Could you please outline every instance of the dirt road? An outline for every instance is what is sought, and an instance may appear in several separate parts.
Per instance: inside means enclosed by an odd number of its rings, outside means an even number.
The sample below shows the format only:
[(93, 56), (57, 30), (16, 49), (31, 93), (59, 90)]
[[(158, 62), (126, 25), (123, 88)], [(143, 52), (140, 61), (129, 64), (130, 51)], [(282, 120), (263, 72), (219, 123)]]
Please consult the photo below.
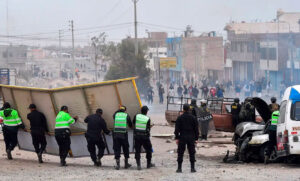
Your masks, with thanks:
[[(188, 155), (185, 156), (182, 175), (175, 172), (177, 166), (176, 157), (176, 145), (174, 140), (165, 138), (152, 138), (154, 151), (153, 160), (157, 168), (145, 169), (146, 164), (144, 158), (142, 163), (143, 171), (137, 171), (133, 154), (130, 159), (133, 166), (129, 170), (122, 169), (118, 171), (114, 170), (114, 160), (113, 156), (105, 156), (102, 161), (103, 166), (99, 168), (94, 167), (90, 158), (68, 158), (67, 161), (69, 166), (64, 168), (59, 166), (59, 156), (44, 155), (44, 159), (45, 163), (41, 164), (37, 164), (37, 159), (35, 154), (30, 152), (17, 150), (13, 151), (14, 160), (8, 161), (6, 157), (2, 135), (0, 135), (0, 180), (92, 180), (118, 180), (122, 181), (127, 180), (169, 180), (171, 181), (176, 180), (180, 181), (185, 180), (239, 180), (251, 180), (255, 181), (260, 180), (278, 180), (282, 181), (291, 180), (300, 180), (300, 165), (272, 164), (266, 166), (263, 164), (225, 164), (221, 162), (223, 157), (227, 150), (234, 150), (233, 144), (214, 144), (210, 142), (202, 142), (197, 145), (197, 158), (196, 167), (198, 172), (191, 174), (190, 169)], [(156, 125), (153, 127), (152, 134), (173, 134), (174, 128), (166, 125), (162, 114), (163, 106), (157, 108), (153, 108), (151, 115), (153, 121)], [(209, 140), (230, 142), (230, 138), (212, 138)], [(221, 134), (219, 133), (214, 133), (214, 137)]]

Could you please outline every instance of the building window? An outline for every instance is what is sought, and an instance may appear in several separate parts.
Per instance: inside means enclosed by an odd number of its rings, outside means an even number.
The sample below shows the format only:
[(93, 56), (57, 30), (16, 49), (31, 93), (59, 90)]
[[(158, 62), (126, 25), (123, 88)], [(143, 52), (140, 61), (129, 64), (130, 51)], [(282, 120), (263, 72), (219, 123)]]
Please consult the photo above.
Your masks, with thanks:
[(261, 59), (266, 60), (277, 60), (277, 53), (276, 48), (260, 48), (260, 51)]
[(254, 42), (248, 42), (247, 45), (247, 52), (254, 52)]
[(231, 45), (231, 51), (233, 52), (237, 52), (237, 42), (232, 42)]
[(260, 43), (258, 43), (256, 44), (257, 52), (260, 52)]
[(244, 52), (244, 43), (242, 42), (239, 43), (240, 47), (240, 52)]
[(3, 52), (2, 55), (3, 58), (7, 58), (7, 52)]

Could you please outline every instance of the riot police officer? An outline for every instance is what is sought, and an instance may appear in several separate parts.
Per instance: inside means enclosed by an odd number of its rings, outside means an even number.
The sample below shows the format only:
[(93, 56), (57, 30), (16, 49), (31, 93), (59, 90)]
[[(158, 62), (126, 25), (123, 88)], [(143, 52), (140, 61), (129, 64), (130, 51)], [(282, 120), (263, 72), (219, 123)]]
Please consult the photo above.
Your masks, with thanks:
[(24, 126), (21, 119), (18, 114), (17, 110), (11, 108), (10, 104), (7, 102), (5, 102), (3, 106), (3, 110), (0, 111), (0, 116), (3, 121), (3, 134), (6, 150), (7, 154), (7, 158), (12, 161), (12, 157), (11, 150), (12, 152), (17, 145), (18, 143), (18, 137), (17, 139), (18, 131), (19, 127), (24, 128)]
[(126, 108), (125, 106), (121, 106), (119, 110), (115, 113), (113, 117), (114, 119), (113, 141), (113, 147), (116, 161), (116, 165), (115, 169), (118, 170), (120, 169), (120, 163), (121, 149), (122, 147), (125, 159), (125, 169), (126, 169), (132, 166), (128, 163), (129, 155), (129, 151), (128, 132), (128, 127), (131, 128), (132, 128), (132, 124), (130, 116), (126, 113)]
[(256, 122), (255, 117), (255, 109), (253, 105), (251, 103), (251, 98), (246, 98), (244, 103), (242, 104), (240, 113), (239, 114), (239, 121), (242, 122)]
[(278, 111), (280, 107), (279, 104), (276, 103), (277, 99), (274, 97), (272, 97), (271, 100), (271, 105), (270, 103), (269, 107), (272, 113), (275, 111)]
[(235, 98), (234, 101), (235, 102), (231, 104), (231, 111), (232, 117), (232, 121), (234, 128), (239, 124), (239, 114), (241, 109), (241, 105), (239, 103), (240, 99), (239, 101), (239, 98)]
[(276, 136), (278, 120), (279, 118), (280, 112), (277, 110), (272, 113), (272, 115), (271, 119), (267, 125), (267, 132), (269, 135), (269, 143), (266, 151), (264, 163), (267, 164), (269, 161), (270, 156), (272, 152), (272, 148), (277, 144), (277, 140)]
[(199, 118), (199, 107), (198, 107), (196, 102), (198, 102), (194, 99), (192, 99), (191, 102), (190, 106), (190, 110), (191, 114), (197, 118), (198, 116)]
[(146, 152), (147, 164), (147, 168), (150, 168), (156, 166), (151, 162), (152, 158), (152, 145), (150, 139), (151, 120), (150, 119), (147, 115), (149, 109), (146, 105), (141, 108), (141, 114), (136, 114), (133, 120), (134, 130), (135, 150), (135, 157), (137, 165), (137, 169), (141, 171), (141, 164), (140, 160), (141, 156), (141, 146), (142, 148), (142, 145)]
[(212, 115), (207, 107), (206, 102), (208, 101), (204, 100), (201, 100), (201, 105), (199, 109), (199, 119), (198, 119), (200, 124), (201, 130), (201, 140), (207, 140), (208, 131), (209, 127), (209, 123), (212, 119), (213, 118)]
[[(87, 145), (88, 150), (90, 153), (91, 158), (94, 163), (95, 166), (102, 166), (101, 159), (104, 155), (104, 151), (106, 147), (106, 145), (103, 140), (102, 131), (106, 134), (108, 135), (110, 132), (107, 128), (106, 122), (105, 121), (102, 117), (103, 111), (102, 109), (98, 108), (95, 114), (90, 115), (85, 118), (84, 122), (87, 123), (87, 131), (85, 135), (88, 144)], [(96, 157), (96, 154), (96, 145), (98, 149), (98, 153)]]
[(182, 166), (183, 158), (186, 147), (187, 146), (189, 154), (191, 166), (191, 172), (196, 172), (195, 167), (195, 160), (196, 162), (195, 155), (196, 151), (195, 150), (195, 145), (197, 142), (199, 134), (198, 127), (198, 123), (195, 117), (190, 114), (189, 112), (190, 106), (186, 103), (183, 107), (183, 109), (184, 113), (177, 118), (175, 128), (175, 132), (174, 132), (177, 145), (178, 145), (178, 151), (177, 149), (178, 154), (177, 163), (178, 161), (178, 166), (177, 173), (181, 173), (182, 171)]
[(70, 136), (71, 134), (70, 125), (75, 123), (76, 122), (78, 118), (77, 116), (73, 117), (69, 114), (68, 107), (66, 106), (62, 106), (61, 109), (56, 118), (55, 129), (55, 138), (59, 147), (60, 162), (61, 166), (67, 166), (66, 162), (65, 160), (70, 150), (71, 142)]

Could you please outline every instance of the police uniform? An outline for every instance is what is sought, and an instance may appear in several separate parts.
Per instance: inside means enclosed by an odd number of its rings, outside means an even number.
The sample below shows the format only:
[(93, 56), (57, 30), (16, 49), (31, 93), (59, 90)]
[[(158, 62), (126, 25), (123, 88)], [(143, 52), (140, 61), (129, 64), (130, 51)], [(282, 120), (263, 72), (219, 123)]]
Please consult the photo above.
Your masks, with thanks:
[(27, 115), (27, 118), (30, 122), (30, 127), (32, 139), (32, 142), (35, 149), (35, 151), (38, 155), (39, 159), (39, 162), (42, 163), (42, 154), (44, 151), (46, 147), (47, 143), (45, 135), (46, 132), (48, 132), (48, 128), (46, 119), (43, 113), (40, 112), (36, 110), (33, 110), (32, 112)]
[[(269, 143), (268, 148), (266, 152), (266, 156), (270, 156), (272, 151), (272, 147), (274, 147), (277, 143), (277, 126), (280, 113), (279, 111), (274, 111), (272, 114), (272, 115), (267, 131), (269, 135)], [(268, 160), (268, 158), (265, 158), (265, 164)]]
[(200, 116), (199, 122), (201, 129), (201, 138), (205, 140), (207, 140), (208, 131), (209, 127), (209, 123), (212, 118), (212, 116), (210, 112), (206, 106), (202, 106), (198, 109), (200, 110), (200, 114), (199, 118)]
[(120, 167), (121, 147), (122, 149), (124, 154), (125, 160), (125, 168), (127, 168), (131, 166), (132, 165), (128, 164), (129, 152), (128, 132), (128, 127), (132, 128), (132, 123), (130, 117), (125, 111), (121, 110), (118, 110), (114, 115), (114, 121), (113, 140), (113, 146), (115, 157), (117, 164), (116, 169), (118, 170)]
[(195, 157), (195, 152), (196, 154), (195, 147), (195, 141), (197, 141), (199, 136), (198, 123), (195, 117), (188, 113), (189, 112), (184, 112), (182, 115), (177, 118), (175, 126), (175, 132), (174, 132), (176, 141), (177, 140), (179, 140), (178, 145), (178, 151), (177, 149), (178, 155), (177, 161), (178, 163), (178, 169), (180, 173), (183, 160), (184, 153), (187, 145), (190, 159), (191, 167), (194, 168), (194, 164), (196, 160)]
[(12, 159), (11, 152), (15, 147), (18, 143), (17, 137), (19, 126), (22, 125), (22, 122), (20, 117), (19, 116), (17, 111), (11, 108), (7, 108), (1, 111), (0, 112), (0, 116), (3, 120), (3, 135), (6, 148), (7, 155), (8, 159)]
[[(102, 134), (102, 130), (105, 134), (109, 134), (110, 132), (107, 128), (106, 122), (105, 121), (100, 114), (94, 114), (93, 115), (89, 115), (84, 121), (86, 124), (87, 122), (87, 131), (85, 135), (88, 144), (87, 145), (88, 150), (90, 153), (91, 158), (92, 160), (95, 164), (95, 166), (101, 166), (101, 158), (103, 157), (106, 146), (106, 145), (103, 140)], [(96, 154), (96, 145), (98, 149), (98, 153), (96, 157)]]
[(150, 119), (149, 117), (143, 114), (138, 114), (134, 117), (133, 121), (134, 129), (135, 149), (135, 157), (138, 167), (139, 171), (141, 168), (140, 166), (141, 150), (142, 145), (146, 152), (147, 166), (147, 168), (149, 168), (154, 164), (151, 164), (152, 154), (152, 145), (150, 139), (151, 120)]
[(71, 141), (70, 137), (71, 133), (70, 129), (70, 125), (75, 123), (75, 119), (71, 117), (69, 113), (62, 111), (60, 111), (57, 116), (56, 118), (55, 131), (55, 136), (57, 143), (59, 147), (59, 152), (61, 163), (62, 166), (66, 166), (66, 162), (65, 160), (70, 150)]
[(234, 126), (234, 129), (239, 123), (239, 114), (241, 109), (241, 105), (238, 103), (232, 103), (231, 106), (232, 122)]

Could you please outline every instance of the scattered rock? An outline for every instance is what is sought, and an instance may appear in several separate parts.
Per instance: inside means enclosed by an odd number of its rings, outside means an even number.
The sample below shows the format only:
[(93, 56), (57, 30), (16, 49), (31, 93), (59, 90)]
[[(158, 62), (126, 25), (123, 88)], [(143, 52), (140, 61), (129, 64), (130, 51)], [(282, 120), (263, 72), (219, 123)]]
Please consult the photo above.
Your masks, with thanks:
[(169, 138), (168, 140), (167, 138), (166, 143), (172, 143), (172, 142)]

